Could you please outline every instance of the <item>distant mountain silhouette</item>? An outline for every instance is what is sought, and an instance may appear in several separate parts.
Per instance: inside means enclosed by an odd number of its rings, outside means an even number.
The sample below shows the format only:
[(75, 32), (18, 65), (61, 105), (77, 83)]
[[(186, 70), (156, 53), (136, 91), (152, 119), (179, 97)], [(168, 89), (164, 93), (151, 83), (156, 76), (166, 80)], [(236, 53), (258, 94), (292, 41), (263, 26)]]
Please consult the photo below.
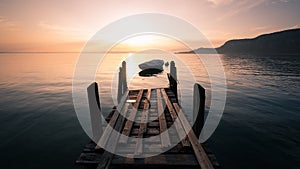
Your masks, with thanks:
[(215, 51), (222, 54), (231, 54), (229, 53), (236, 54), (248, 53), (255, 54), (300, 54), (300, 29), (293, 29), (287, 30), (266, 34), (261, 35), (255, 38), (249, 39), (240, 39), (230, 40), (226, 42), (221, 46), (217, 48), (199, 48), (195, 50), (186, 52), (179, 52), (182, 53), (215, 53)]

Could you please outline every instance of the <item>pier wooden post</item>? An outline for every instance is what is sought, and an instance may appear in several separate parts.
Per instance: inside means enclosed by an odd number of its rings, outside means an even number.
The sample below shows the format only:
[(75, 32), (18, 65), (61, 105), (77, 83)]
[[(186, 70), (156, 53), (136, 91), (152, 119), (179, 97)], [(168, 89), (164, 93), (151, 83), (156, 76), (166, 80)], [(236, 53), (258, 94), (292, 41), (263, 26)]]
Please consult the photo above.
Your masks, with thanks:
[(176, 82), (177, 80), (177, 69), (175, 65), (175, 63), (176, 62), (172, 61), (170, 63), (170, 74), (173, 78)]
[(204, 124), (204, 120), (205, 102), (205, 89), (200, 85), (196, 83), (194, 85), (193, 105), (193, 120), (194, 124), (193, 126), (193, 130), (197, 138), (199, 138), (200, 134)]
[(100, 100), (98, 90), (98, 86), (96, 82), (94, 82), (87, 88), (88, 100), (90, 112), (91, 124), (93, 136), (93, 140), (95, 141), (99, 140), (102, 134), (102, 117), (101, 113)]
[(127, 85), (127, 79), (126, 70), (127, 70), (126, 66), (126, 62), (124, 60), (122, 63), (122, 81), (123, 85), (122, 86), (123, 90), (123, 94), (127, 89), (128, 88)]
[(171, 61), (170, 72), (168, 75), (169, 85), (170, 88), (173, 92), (176, 98), (177, 99), (178, 99), (177, 86), (177, 70), (175, 66), (175, 62), (173, 61)]
[(119, 103), (122, 97), (123, 93), (122, 89), (123, 89), (122, 85), (123, 87), (122, 78), (122, 67), (119, 68), (118, 81), (118, 93), (117, 97), (118, 103)]
[(126, 62), (124, 61), (123, 60), (122, 65), (119, 69), (118, 85), (118, 92), (117, 99), (119, 103), (123, 95), (128, 88), (127, 84), (126, 69)]

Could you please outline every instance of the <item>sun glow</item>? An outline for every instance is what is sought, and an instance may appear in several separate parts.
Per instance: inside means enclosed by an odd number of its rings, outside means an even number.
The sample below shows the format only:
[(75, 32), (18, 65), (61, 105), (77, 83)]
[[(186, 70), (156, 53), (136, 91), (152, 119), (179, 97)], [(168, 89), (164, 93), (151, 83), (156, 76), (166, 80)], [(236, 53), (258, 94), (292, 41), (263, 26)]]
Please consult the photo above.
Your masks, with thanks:
[(122, 42), (130, 46), (145, 46), (154, 45), (156, 41), (157, 44), (157, 41), (162, 40), (163, 37), (154, 35), (138, 35), (140, 36), (135, 36), (124, 41)]
[(133, 37), (132, 37), (125, 40), (116, 45), (112, 51), (128, 51), (135, 52), (143, 50), (154, 49), (166, 50), (171, 51), (175, 49), (182, 49), (186, 47), (180, 42), (172, 38), (161, 35), (138, 35)]

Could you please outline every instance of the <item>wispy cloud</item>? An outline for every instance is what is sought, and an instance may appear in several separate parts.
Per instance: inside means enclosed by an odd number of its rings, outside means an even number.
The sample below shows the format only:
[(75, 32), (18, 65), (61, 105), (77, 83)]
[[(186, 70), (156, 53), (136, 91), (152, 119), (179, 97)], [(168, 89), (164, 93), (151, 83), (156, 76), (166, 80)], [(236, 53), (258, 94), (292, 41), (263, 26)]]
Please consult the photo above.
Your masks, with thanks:
[(213, 1), (216, 6), (220, 8), (222, 8), (225, 6), (229, 7), (229, 10), (222, 15), (222, 16), (217, 19), (219, 20), (223, 20), (223, 19), (231, 17), (243, 12), (245, 12), (249, 10), (262, 4), (268, 0), (255, 0), (257, 1), (249, 0), (227, 0), (223, 1), (219, 0), (211, 0), (209, 1)]
[(300, 28), (300, 24), (296, 24), (296, 25), (290, 27), (287, 29), (295, 29)]
[(207, 0), (208, 2), (215, 6), (221, 6), (230, 4), (234, 2), (236, 0)]
[(271, 28), (267, 26), (259, 26), (254, 28), (253, 27), (252, 31), (260, 31), (265, 30)]
[(38, 24), (38, 26), (45, 29), (50, 31), (61, 32), (69, 32), (80, 31), (80, 29), (71, 27), (66, 27), (54, 24), (50, 24), (45, 22), (46, 21), (40, 21)]
[(68, 37), (68, 39), (76, 40), (80, 40), (85, 39), (89, 37), (90, 37), (90, 33), (77, 27), (72, 27), (59, 25), (55, 24), (51, 24), (44, 21), (40, 21), (38, 24), (38, 26), (46, 31), (56, 34), (60, 36)]
[(280, 2), (284, 2), (285, 3), (289, 2), (289, 0), (279, 0)]
[(5, 31), (14, 31), (19, 30), (19, 25), (17, 21), (10, 20), (6, 17), (2, 16), (0, 16), (0, 30)]
[(270, 2), (274, 4), (279, 3), (287, 3), (291, 1), (289, 0), (273, 0)]

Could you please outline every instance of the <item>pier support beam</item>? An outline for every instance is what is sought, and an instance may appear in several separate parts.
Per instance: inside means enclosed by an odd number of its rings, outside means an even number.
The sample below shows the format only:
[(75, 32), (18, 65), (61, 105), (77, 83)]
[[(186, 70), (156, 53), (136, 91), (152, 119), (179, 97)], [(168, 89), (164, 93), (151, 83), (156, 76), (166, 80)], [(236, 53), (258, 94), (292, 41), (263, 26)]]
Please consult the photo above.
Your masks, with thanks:
[(200, 85), (196, 83), (194, 85), (193, 105), (193, 120), (194, 124), (193, 126), (193, 130), (197, 138), (199, 139), (200, 134), (204, 124), (204, 120), (205, 102), (205, 89)]
[(123, 83), (122, 87), (123, 93), (128, 89), (127, 82), (127, 74), (126, 76), (127, 72), (126, 74), (127, 68), (126, 67), (126, 63), (124, 60), (122, 63), (122, 85)]
[(102, 135), (103, 131), (102, 130), (102, 117), (101, 113), (100, 100), (99, 95), (98, 86), (96, 82), (94, 82), (87, 88), (88, 100), (90, 112), (91, 124), (93, 136), (93, 139), (94, 141), (99, 140)]
[(170, 88), (173, 92), (176, 97), (176, 99), (178, 99), (177, 84), (177, 70), (175, 66), (175, 62), (173, 61), (169, 62), (171, 63), (170, 66), (170, 73), (168, 74), (169, 86)]
[(121, 86), (123, 86), (122, 81), (122, 67), (120, 67), (119, 70), (119, 72), (118, 76), (119, 74), (118, 79), (118, 92), (117, 99), (119, 104), (121, 99), (123, 94), (123, 93), (122, 89), (123, 91), (123, 87)]
[(170, 63), (170, 74), (173, 78), (176, 82), (177, 80), (177, 69), (175, 65), (175, 63), (176, 62), (172, 61)]
[(127, 82), (126, 67), (126, 62), (124, 61), (123, 60), (122, 65), (119, 69), (118, 85), (118, 93), (117, 98), (119, 104), (120, 102), (120, 101), (123, 95), (128, 89)]

